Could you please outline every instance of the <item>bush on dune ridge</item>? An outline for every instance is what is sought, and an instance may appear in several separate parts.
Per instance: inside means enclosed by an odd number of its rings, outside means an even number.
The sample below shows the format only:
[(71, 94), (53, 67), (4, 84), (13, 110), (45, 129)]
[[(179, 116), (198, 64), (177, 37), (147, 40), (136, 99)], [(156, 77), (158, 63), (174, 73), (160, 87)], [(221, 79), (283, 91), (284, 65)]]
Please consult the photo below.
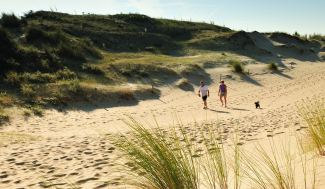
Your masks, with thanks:
[(2, 13), (2, 15), (0, 23), (2, 26), (9, 27), (19, 27), (20, 25), (20, 21), (18, 17), (16, 17), (16, 15), (14, 13), (10, 14)]

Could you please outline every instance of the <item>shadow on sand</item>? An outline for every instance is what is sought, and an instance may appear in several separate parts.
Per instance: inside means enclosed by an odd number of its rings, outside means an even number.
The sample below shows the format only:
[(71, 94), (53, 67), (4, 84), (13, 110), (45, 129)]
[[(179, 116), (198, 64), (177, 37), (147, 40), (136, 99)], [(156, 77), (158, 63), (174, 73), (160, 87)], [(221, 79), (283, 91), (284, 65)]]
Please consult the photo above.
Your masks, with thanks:
[(264, 86), (258, 82), (254, 80), (250, 77), (248, 75), (242, 74), (242, 78), (243, 80), (255, 85), (260, 86)]

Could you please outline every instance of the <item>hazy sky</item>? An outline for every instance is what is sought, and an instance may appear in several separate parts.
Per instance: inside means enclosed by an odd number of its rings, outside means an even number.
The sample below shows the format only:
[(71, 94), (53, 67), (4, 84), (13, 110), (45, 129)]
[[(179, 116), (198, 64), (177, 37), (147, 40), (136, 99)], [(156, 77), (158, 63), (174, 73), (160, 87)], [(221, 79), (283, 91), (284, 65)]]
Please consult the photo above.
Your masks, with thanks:
[(56, 11), (73, 14), (91, 13), (104, 15), (108, 14), (125, 13), (136, 13), (145, 14), (151, 17), (159, 17), (182, 20), (203, 21), (209, 23), (212, 21), (218, 25), (224, 25), (232, 29), (238, 30), (266, 32), (271, 31), (283, 31), (291, 33), (297, 31), (301, 34), (305, 34), (320, 33), (325, 35), (325, 26), (324, 22), (325, 16), (325, 0), (274, 0), (270, 1), (262, 0), (57, 0), (53, 1), (47, 0), (0, 0), (0, 12), (8, 13), (13, 12), (20, 15), (31, 10), (50, 10), (51, 8)]

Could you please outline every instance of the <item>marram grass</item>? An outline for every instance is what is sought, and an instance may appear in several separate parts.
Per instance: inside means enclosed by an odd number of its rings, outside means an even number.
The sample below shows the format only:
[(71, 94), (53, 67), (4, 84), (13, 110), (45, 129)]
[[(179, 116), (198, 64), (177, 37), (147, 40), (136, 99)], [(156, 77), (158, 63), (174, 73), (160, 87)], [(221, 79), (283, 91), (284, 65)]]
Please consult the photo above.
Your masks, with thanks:
[[(272, 137), (266, 142), (256, 142), (253, 149), (248, 150), (238, 142), (238, 132), (231, 142), (223, 141), (221, 133), (223, 128), (218, 124), (204, 124), (201, 126), (194, 120), (192, 126), (185, 127), (178, 117), (174, 116), (174, 125), (166, 129), (160, 128), (156, 120), (154, 124), (146, 122), (144, 124), (127, 114), (127, 119), (122, 119), (127, 126), (128, 130), (127, 134), (121, 133), (117, 135), (107, 134), (108, 139), (122, 155), (124, 164), (119, 164), (121, 173), (126, 175), (125, 184), (130, 185), (136, 188), (149, 189), (176, 189), (181, 188), (196, 189), (203, 188), (224, 189), (233, 188), (237, 189), (242, 188), (267, 188), (276, 189), (307, 188), (307, 176), (313, 189), (316, 182), (316, 173), (317, 161), (314, 161), (312, 168), (308, 167), (305, 153), (297, 153), (298, 150), (293, 150), (291, 144), (290, 137), (283, 140), (276, 140)], [(297, 174), (304, 175), (304, 187), (296, 178)], [(302, 166), (302, 170), (298, 169), (299, 166)], [(302, 147), (298, 151), (302, 152)]]

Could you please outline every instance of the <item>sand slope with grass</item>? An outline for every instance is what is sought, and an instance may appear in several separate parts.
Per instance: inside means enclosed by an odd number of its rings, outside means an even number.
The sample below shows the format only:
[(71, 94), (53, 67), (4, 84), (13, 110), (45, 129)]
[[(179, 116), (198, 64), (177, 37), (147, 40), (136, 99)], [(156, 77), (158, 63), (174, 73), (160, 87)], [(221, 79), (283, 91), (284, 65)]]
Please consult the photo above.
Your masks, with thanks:
[[(223, 128), (222, 138), (230, 143), (230, 136), (234, 134), (238, 126), (238, 143), (250, 146), (257, 139), (266, 140), (271, 137), (282, 136), (288, 134), (288, 130), (301, 132), (304, 126), (295, 105), (303, 100), (309, 101), (314, 96), (323, 98), (325, 94), (325, 64), (320, 57), (321, 53), (309, 53), (302, 55), (298, 54), (289, 47), (283, 47), (280, 42), (284, 36), (265, 36), (266, 34), (253, 33), (249, 36), (256, 41), (255, 45), (262, 49), (271, 52), (272, 56), (265, 56), (257, 57), (264, 63), (268, 63), (271, 59), (279, 63), (279, 71), (267, 70), (266, 64), (251, 64), (245, 66), (246, 73), (241, 75), (231, 71), (229, 67), (206, 68), (203, 76), (187, 76), (187, 81), (172, 79), (165, 85), (154, 86), (159, 90), (160, 96), (148, 96), (132, 102), (112, 98), (107, 102), (92, 101), (64, 106), (58, 106), (46, 111), (43, 116), (25, 117), (17, 114), (18, 110), (12, 110), (12, 118), (8, 124), (1, 126), (0, 141), (1, 148), (0, 161), (0, 188), (43, 188), (51, 186), (55, 188), (115, 188), (124, 187), (125, 176), (116, 169), (119, 163), (123, 164), (121, 155), (106, 138), (105, 134), (115, 135), (119, 132), (128, 136), (127, 129), (121, 119), (125, 118), (124, 114), (128, 114), (141, 121), (153, 123), (155, 118), (162, 130), (167, 129), (175, 120), (175, 114), (179, 117), (184, 125), (193, 125), (195, 119), (201, 127), (208, 122), (213, 125), (221, 124)], [(207, 110), (203, 110), (203, 103), (197, 94), (200, 80), (204, 80), (210, 91)], [(217, 94), (220, 78), (225, 81), (228, 88), (227, 107), (222, 107)], [(317, 188), (322, 188), (325, 180), (325, 174), (319, 171), (317, 175), (318, 183)], [(324, 158), (320, 157), (318, 166), (321, 171), (324, 166)], [(254, 102), (260, 101), (261, 108), (256, 109)], [(202, 143), (202, 138), (193, 138), (198, 144)], [(301, 180), (303, 175), (297, 175)]]

